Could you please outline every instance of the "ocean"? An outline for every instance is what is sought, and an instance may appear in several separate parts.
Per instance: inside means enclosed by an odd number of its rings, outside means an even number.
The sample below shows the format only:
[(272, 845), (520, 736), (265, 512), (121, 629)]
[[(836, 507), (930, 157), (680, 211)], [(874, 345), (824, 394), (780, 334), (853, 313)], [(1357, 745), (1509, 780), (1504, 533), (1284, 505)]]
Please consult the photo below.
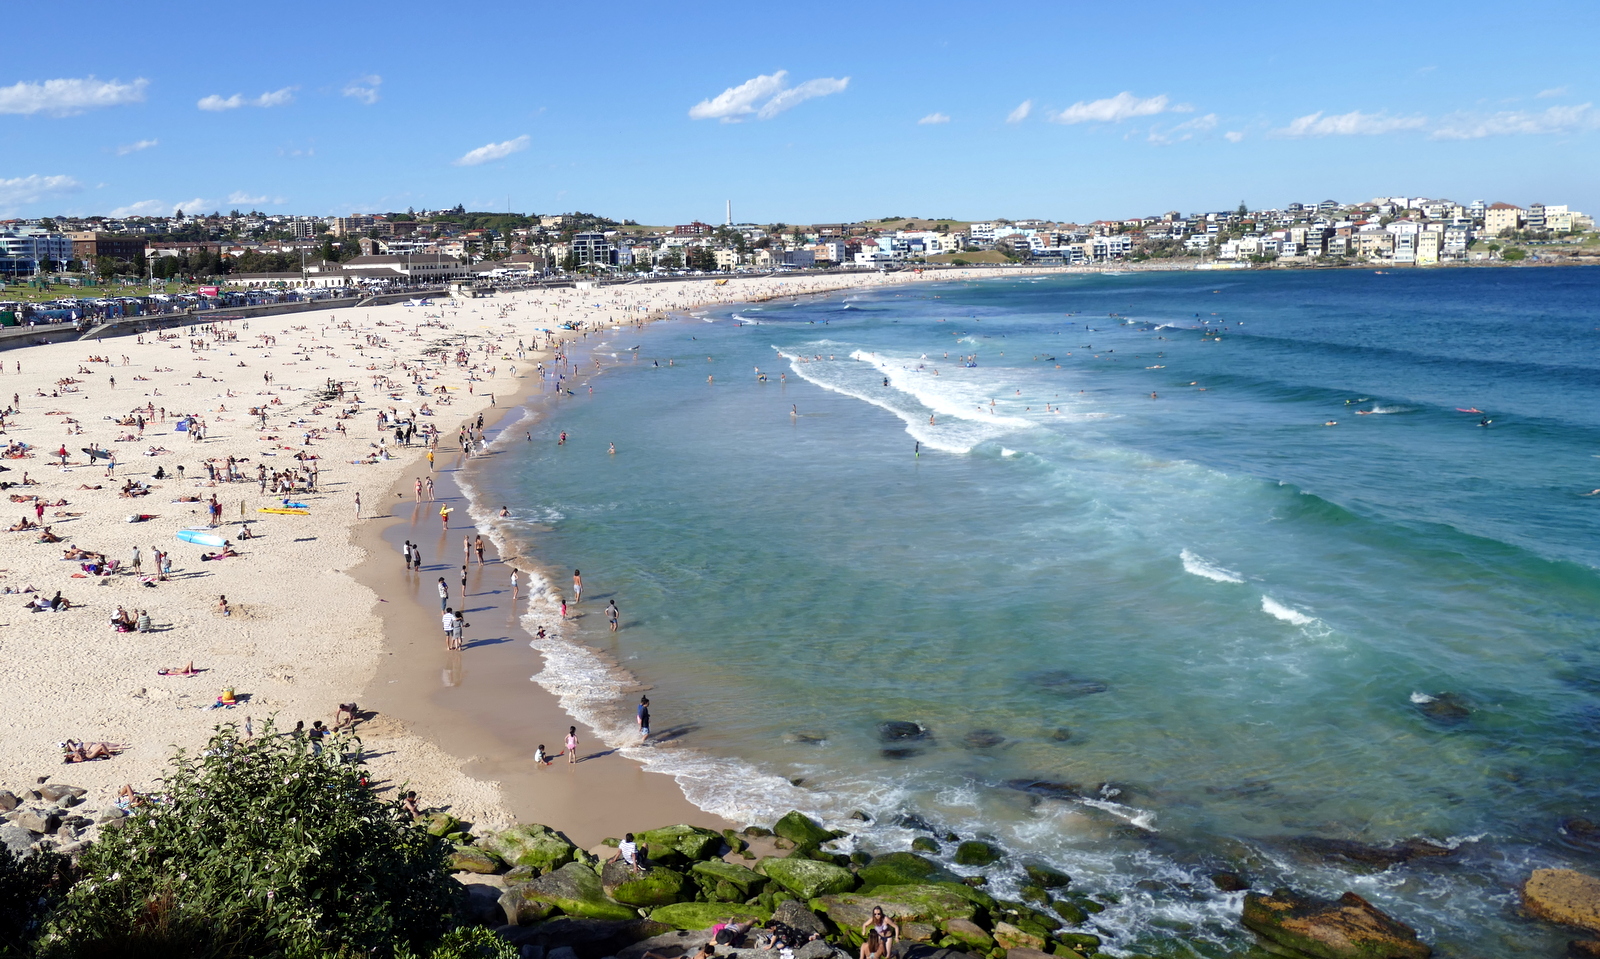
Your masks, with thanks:
[[(1242, 893), (1220, 893), (1208, 877), (1221, 869), (1326, 895), (1354, 889), (1456, 957), (1557, 951), (1567, 934), (1516, 917), (1517, 889), (1531, 868), (1600, 859), (1561, 831), (1566, 817), (1600, 817), (1600, 634), (1600, 467), (1600, 271), (1578, 268), (1416, 271), (1284, 271), (1011, 277), (772, 301), (589, 335), (573, 349), (575, 372), (505, 427), (495, 456), (470, 476), (480, 521), (508, 506), (500, 534), (553, 570), (583, 570), (586, 615), (559, 628), (542, 604), (529, 622), (552, 627), (538, 681), (615, 744), (630, 744), (637, 689), (647, 683), (660, 744), (627, 752), (677, 779), (694, 804), (737, 821), (768, 823), (793, 807), (852, 827), (862, 849), (903, 849), (919, 827), (992, 838), (1010, 857), (985, 871), (996, 894), (1015, 894), (1022, 862), (1050, 863), (1115, 903), (1091, 921), (1118, 952), (1188, 942), (1177, 954), (1229, 955), (1250, 942), (1236, 922)], [(1385, 847), (1417, 838), (1439, 853), (1380, 868), (1328, 839)], [(623, 628), (610, 634), (600, 609), (614, 598)], [(892, 722), (919, 724), (921, 737), (894, 739)]]

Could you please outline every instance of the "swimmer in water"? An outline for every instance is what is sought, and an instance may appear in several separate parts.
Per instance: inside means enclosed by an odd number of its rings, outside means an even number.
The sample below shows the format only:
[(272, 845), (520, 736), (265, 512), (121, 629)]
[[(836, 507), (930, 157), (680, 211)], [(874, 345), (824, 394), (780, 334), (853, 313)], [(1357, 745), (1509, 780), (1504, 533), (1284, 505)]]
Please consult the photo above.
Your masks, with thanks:
[(1327, 426), (1336, 426), (1338, 421), (1334, 420), (1329, 420), (1322, 425)]

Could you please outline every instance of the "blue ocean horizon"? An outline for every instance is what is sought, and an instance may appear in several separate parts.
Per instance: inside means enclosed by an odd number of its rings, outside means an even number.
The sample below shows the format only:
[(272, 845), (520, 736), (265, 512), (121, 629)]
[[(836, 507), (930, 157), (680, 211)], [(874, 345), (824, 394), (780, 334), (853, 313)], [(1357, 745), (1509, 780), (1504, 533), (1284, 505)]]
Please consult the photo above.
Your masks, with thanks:
[[(1454, 956), (1497, 956), (1566, 938), (1516, 920), (1516, 889), (1530, 868), (1593, 859), (1561, 832), (1564, 819), (1596, 815), (1600, 687), (1600, 471), (1600, 271), (1580, 267), (1389, 272), (1303, 271), (1044, 276), (915, 285), (743, 305), (592, 335), (579, 345), (575, 395), (541, 398), (541, 414), (471, 477), (477, 501), (511, 509), (502, 531), (549, 568), (584, 569), (586, 608), (617, 600), (623, 629), (588, 615), (552, 641), (599, 655), (553, 655), (539, 679), (620, 743), (632, 722), (616, 671), (584, 673), (604, 658), (649, 688), (664, 746), (638, 752), (703, 808), (735, 820), (768, 822), (794, 807), (840, 822), (859, 809), (871, 818), (858, 843), (900, 849), (922, 827), (991, 837), (1012, 856), (988, 874), (996, 894), (1015, 894), (1024, 862), (1050, 863), (1117, 901), (1091, 922), (1122, 950), (1179, 935), (1217, 956), (1242, 947), (1237, 894), (1216, 891), (1209, 874), (1238, 870), (1258, 885), (1363, 894)], [(1338, 854), (1342, 842), (1383, 849), (1411, 839), (1447, 852), (1376, 868)], [(897, 739), (886, 723), (916, 723), (923, 734)]]

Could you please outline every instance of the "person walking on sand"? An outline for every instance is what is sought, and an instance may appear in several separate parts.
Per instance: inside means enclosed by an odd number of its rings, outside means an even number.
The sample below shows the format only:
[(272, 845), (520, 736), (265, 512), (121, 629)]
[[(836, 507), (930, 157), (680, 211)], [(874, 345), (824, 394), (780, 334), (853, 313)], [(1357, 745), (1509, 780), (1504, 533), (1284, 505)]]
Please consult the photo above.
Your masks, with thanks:
[(618, 631), (618, 624), (620, 612), (614, 599), (609, 602), (606, 610), (606, 614), (610, 631), (614, 633)]
[(565, 753), (569, 764), (574, 764), (578, 761), (576, 754), (578, 746), (578, 739), (575, 726), (569, 726), (569, 731), (566, 737), (565, 746)]
[(427, 459), (430, 471), (430, 473), (434, 471), (434, 464), (435, 456), (434, 451), (430, 448), (427, 453)]
[(510, 573), (510, 583), (512, 591), (512, 599), (514, 603), (519, 595), (519, 578), (517, 569), (513, 567)]
[(422, 494), (423, 486), (421, 478), (417, 477), (415, 484), (415, 501), (419, 503), (422, 501)]
[(474, 548), (477, 558), (478, 563), (480, 566), (484, 565), (484, 541), (480, 532), (475, 538), (474, 544)]
[(448, 586), (443, 576), (438, 578), (437, 588), (441, 604), (441, 610), (446, 610), (448, 603)]
[(650, 721), (649, 700), (647, 696), (642, 696), (636, 711), (636, 718), (640, 734), (640, 740), (641, 744), (648, 740), (650, 733)]
[(357, 519), (361, 519), (361, 496), (358, 490), (354, 495), (355, 514)]
[(581, 602), (582, 584), (580, 571), (575, 569), (573, 574), (574, 590), (574, 596), (573, 603), (575, 605)]
[(560, 615), (562, 620), (565, 621), (568, 617), (568, 605), (566, 600), (564, 597), (560, 599)]
[(445, 642), (445, 650), (454, 650), (455, 614), (453, 608), (446, 607), (442, 610), (441, 619)]
[(467, 595), (467, 586), (468, 566), (464, 563), (461, 570), (461, 585), (463, 600)]

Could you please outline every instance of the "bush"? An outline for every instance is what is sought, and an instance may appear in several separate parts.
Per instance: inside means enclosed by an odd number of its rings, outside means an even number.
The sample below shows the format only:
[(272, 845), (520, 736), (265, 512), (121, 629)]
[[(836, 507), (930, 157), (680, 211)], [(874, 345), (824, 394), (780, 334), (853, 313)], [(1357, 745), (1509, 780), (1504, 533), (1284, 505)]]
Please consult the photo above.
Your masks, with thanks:
[(451, 925), (466, 893), (445, 871), (449, 845), (413, 824), (396, 802), (380, 801), (367, 786), (361, 766), (339, 761), (340, 741), (316, 756), (302, 738), (275, 734), (270, 723), (256, 739), (242, 739), (233, 725), (220, 726), (201, 755), (176, 754), (161, 799), (105, 833), (79, 860), (82, 878), (49, 922), (43, 944), (46, 955), (229, 959), (391, 956), (404, 946), (432, 942)]
[(1501, 254), (1501, 258), (1506, 261), (1519, 261), (1525, 259), (1527, 255), (1526, 251), (1521, 248), (1506, 248)]
[(431, 959), (518, 959), (518, 950), (507, 941), (484, 926), (460, 928), (447, 933), (426, 953), (416, 954), (406, 947), (396, 950), (395, 959), (416, 959), (419, 955)]
[(5, 845), (0, 845), (0, 957), (29, 955), (31, 941), (39, 934), (47, 913), (65, 896), (73, 881), (73, 868), (69, 858), (48, 852), (36, 853), (25, 859), (18, 860)]

